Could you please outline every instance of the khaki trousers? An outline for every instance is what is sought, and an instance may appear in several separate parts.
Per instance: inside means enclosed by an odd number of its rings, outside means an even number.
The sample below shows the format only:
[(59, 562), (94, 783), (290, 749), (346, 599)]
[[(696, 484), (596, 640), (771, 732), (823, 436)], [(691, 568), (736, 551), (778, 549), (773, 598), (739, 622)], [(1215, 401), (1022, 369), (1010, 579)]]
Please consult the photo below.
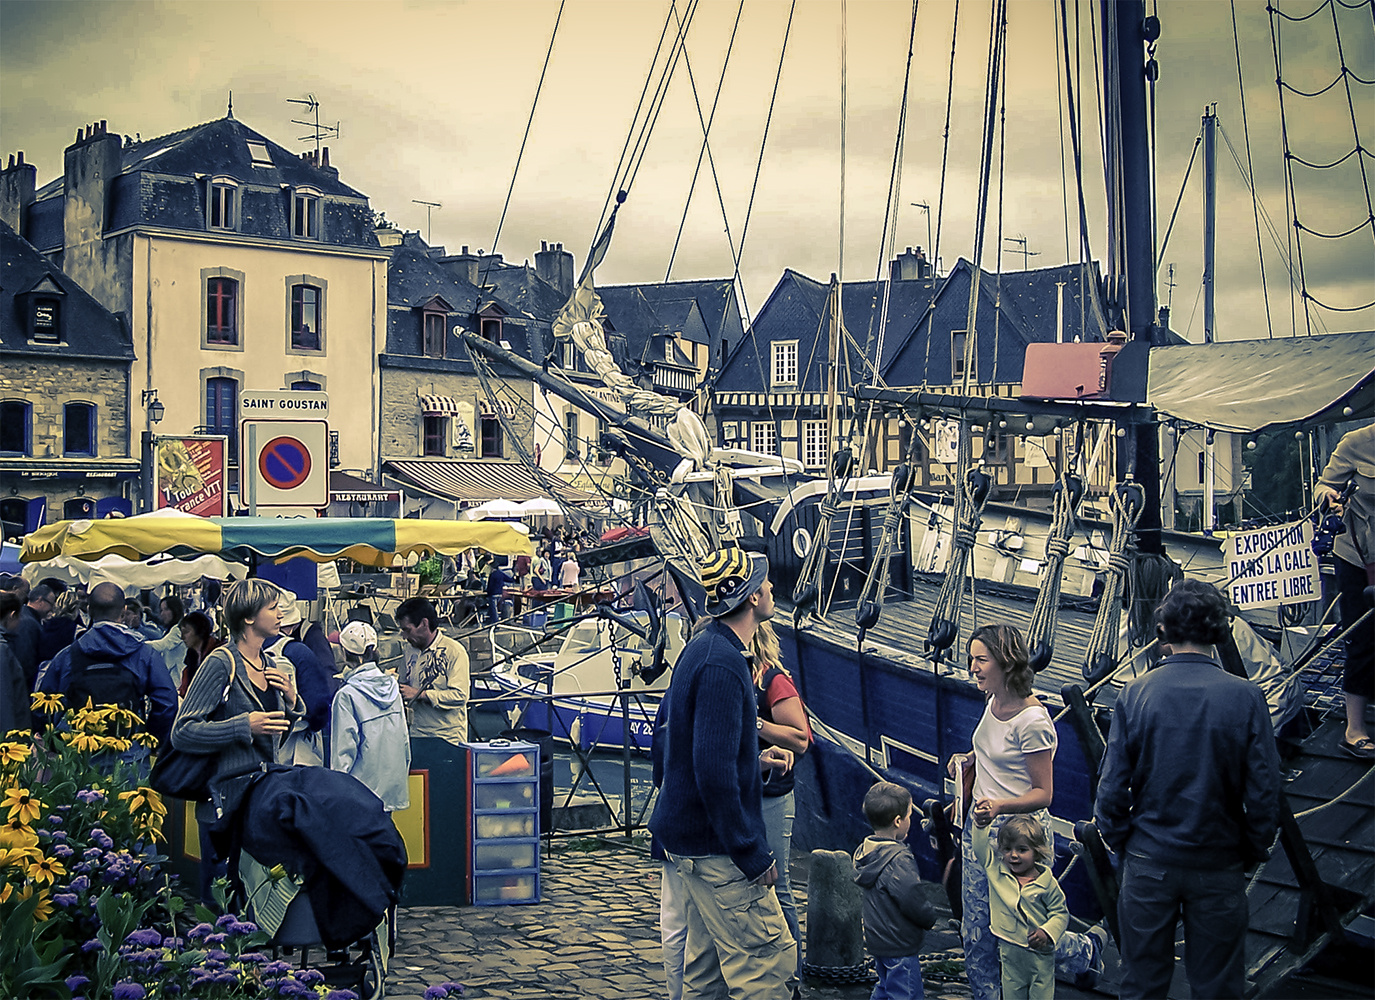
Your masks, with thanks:
[(797, 951), (773, 888), (750, 884), (728, 856), (686, 857), (668, 855), (682, 879), (688, 932), (682, 996), (686, 1000), (790, 1000), (789, 978), (796, 973)]

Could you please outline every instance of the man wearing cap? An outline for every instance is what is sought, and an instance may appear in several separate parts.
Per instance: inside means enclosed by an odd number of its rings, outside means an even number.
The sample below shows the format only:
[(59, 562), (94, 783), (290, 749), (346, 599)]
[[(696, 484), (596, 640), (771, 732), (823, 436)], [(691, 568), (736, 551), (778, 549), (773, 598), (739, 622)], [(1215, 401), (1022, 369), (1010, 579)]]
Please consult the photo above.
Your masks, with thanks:
[(354, 621), (345, 626), (339, 637), (347, 662), (341, 686), (334, 698), (332, 712), (330, 768), (353, 775), (380, 798), (388, 812), (407, 808), (409, 804), (408, 779), (411, 757), (409, 737), (401, 695), (396, 677), (382, 671), (377, 662), (377, 634), (366, 622)]
[(790, 994), (788, 982), (796, 967), (796, 947), (773, 889), (778, 869), (768, 847), (762, 812), (762, 794), (754, 685), (745, 652), (760, 623), (773, 617), (774, 605), (766, 558), (730, 546), (708, 557), (700, 567), (709, 620), (679, 655), (667, 699), (667, 731), (662, 784), (650, 829), (681, 877), (688, 930), (682, 997), (719, 997), (724, 989), (733, 1000), (786, 1000)]

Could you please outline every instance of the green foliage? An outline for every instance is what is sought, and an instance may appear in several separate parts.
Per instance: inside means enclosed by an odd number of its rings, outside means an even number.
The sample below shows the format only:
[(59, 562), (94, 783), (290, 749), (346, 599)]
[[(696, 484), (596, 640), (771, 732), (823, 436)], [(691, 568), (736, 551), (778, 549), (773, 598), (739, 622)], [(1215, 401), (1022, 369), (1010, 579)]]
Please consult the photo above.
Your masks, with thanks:
[(415, 571), (422, 584), (431, 585), (438, 585), (442, 580), (443, 571), (442, 558), (436, 553), (419, 562), (415, 567)]
[(35, 912), (42, 898), (36, 894), (9, 907), (0, 926), (0, 996), (13, 997), (24, 996), (67, 995), (61, 979), (65, 967), (71, 956), (62, 954), (64, 941), (56, 925), (35, 922)]

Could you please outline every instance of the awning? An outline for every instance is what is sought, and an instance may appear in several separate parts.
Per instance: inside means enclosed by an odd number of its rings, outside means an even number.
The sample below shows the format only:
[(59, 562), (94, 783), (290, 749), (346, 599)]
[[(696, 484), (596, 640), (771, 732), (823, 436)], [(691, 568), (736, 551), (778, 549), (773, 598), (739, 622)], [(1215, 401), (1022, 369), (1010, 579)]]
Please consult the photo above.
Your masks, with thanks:
[[(509, 419), (514, 417), (516, 412), (515, 404), (506, 400), (498, 400), (495, 405)], [(486, 416), (492, 416), (496, 415), (497, 410), (491, 400), (484, 399), (479, 402), (479, 407), (480, 413)]]
[(374, 483), (343, 472), (331, 471), (329, 480), (330, 502), (400, 502), (400, 491), (386, 489)]
[(459, 411), (457, 402), (452, 396), (428, 394), (419, 396), (419, 405), (423, 415), (456, 415)]
[(413, 486), (426, 493), (455, 503), (478, 502), (499, 499), (521, 501), (554, 495), (570, 503), (581, 504), (596, 497), (592, 492), (572, 485), (560, 477), (546, 473), (538, 476), (522, 463), (489, 460), (483, 461), (437, 460), (392, 461), (385, 464), (389, 473), (403, 483)]
[(1150, 352), (1148, 402), (1165, 416), (1207, 428), (1248, 434), (1271, 428), (1314, 425), (1369, 415), (1375, 405), (1375, 332), (1354, 333), (1153, 348)]

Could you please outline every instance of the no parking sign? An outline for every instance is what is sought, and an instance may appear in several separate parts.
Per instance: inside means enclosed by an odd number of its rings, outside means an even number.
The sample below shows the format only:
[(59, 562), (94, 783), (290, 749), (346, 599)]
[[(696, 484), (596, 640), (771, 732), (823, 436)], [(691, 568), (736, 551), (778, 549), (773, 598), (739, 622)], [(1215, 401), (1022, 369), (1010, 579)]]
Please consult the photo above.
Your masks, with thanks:
[(323, 507), (328, 504), (328, 426), (326, 421), (250, 420), (241, 421), (242, 458), (240, 484), (240, 501), (249, 506), (276, 506)]

